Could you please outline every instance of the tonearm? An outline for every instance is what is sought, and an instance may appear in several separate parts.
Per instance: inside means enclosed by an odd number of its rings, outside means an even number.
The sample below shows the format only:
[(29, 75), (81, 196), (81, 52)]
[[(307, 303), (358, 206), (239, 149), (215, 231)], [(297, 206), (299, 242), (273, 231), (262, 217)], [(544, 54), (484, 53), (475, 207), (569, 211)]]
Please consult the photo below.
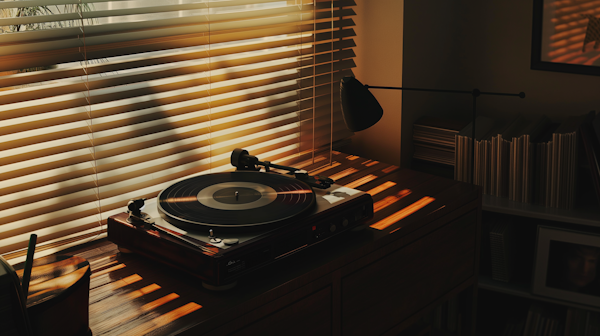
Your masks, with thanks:
[(271, 167), (272, 168), (288, 171), (288, 174), (292, 174), (295, 175), (296, 179), (300, 180), (310, 185), (310, 186), (322, 189), (328, 189), (335, 181), (329, 178), (316, 175), (314, 176), (310, 176), (307, 171), (291, 167), (275, 164), (269, 161), (260, 161), (256, 156), (250, 155), (248, 151), (236, 147), (231, 154), (231, 164), (237, 168), (237, 170), (261, 171), (259, 166), (263, 166), (266, 172), (269, 172)]

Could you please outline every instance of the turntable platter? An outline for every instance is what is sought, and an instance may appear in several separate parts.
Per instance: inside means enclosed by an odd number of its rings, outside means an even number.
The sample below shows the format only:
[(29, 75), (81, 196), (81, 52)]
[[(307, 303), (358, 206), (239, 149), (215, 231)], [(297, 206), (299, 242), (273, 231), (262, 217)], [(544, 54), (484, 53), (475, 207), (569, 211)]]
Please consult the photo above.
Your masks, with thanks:
[(217, 227), (223, 229), (264, 229), (274, 225), (279, 224), (312, 208), (315, 202), (315, 196), (310, 186), (303, 182), (283, 175), (251, 171), (235, 171), (237, 172), (218, 173), (199, 176), (178, 182), (168, 187), (158, 195), (158, 210), (162, 217), (171, 224), (189, 229), (197, 229), (204, 230), (210, 227)]

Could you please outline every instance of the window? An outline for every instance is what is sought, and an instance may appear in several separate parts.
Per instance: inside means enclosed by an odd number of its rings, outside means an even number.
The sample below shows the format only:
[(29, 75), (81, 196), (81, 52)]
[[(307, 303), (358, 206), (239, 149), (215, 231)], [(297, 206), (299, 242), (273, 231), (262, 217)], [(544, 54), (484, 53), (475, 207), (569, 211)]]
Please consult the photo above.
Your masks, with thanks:
[(292, 1), (252, 0), (23, 0), (0, 1), (0, 254), (12, 263), (23, 260), (30, 233), (38, 234), (37, 256), (49, 254), (70, 246), (105, 236), (106, 218), (124, 210), (128, 200), (141, 197), (152, 198), (175, 180), (188, 176), (230, 169), (229, 156), (234, 147), (242, 147), (264, 160), (305, 160), (315, 149), (351, 135), (343, 125), (338, 100), (339, 80), (350, 73), (353, 66), (353, 1), (298, 0)]

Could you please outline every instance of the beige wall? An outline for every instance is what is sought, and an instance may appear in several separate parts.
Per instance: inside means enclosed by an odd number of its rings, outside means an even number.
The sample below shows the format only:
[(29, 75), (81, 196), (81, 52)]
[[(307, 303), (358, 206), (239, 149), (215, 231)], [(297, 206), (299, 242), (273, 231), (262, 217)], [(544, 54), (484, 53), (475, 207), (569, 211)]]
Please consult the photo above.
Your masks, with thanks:
[[(526, 92), (526, 99), (500, 96), (480, 96), (477, 101), (477, 113), (498, 120), (508, 121), (520, 114), (529, 118), (544, 114), (555, 122), (560, 122), (572, 115), (581, 115), (600, 108), (600, 76), (585, 75), (535, 70), (530, 69), (531, 52), (533, 5), (532, 1), (514, 0), (492, 1), (468, 0), (460, 1), (431, 0), (427, 1), (407, 1), (404, 9), (405, 17), (404, 21), (403, 86), (464, 90), (477, 88), (481, 91), (515, 93)], [(461, 119), (469, 118), (472, 110), (472, 98), (468, 96), (436, 94), (404, 94), (403, 98), (403, 129), (402, 160), (404, 167), (410, 164), (412, 125), (420, 116), (429, 115), (444, 116)]]
[[(519, 0), (491, 1), (468, 0), (459, 2), (439, 0), (405, 2), (398, 0), (356, 0), (357, 64), (355, 71), (357, 78), (366, 84), (441, 89), (470, 90), (477, 88), (483, 91), (517, 93), (523, 91), (528, 95), (525, 99), (496, 96), (481, 96), (477, 102), (477, 114), (508, 121), (518, 114), (529, 116), (545, 114), (553, 121), (560, 122), (570, 115), (578, 115), (600, 109), (600, 76), (595, 76), (534, 70), (530, 69), (532, 15), (533, 9), (532, 2)], [(384, 119), (370, 129), (358, 133), (352, 137), (352, 144), (343, 150), (347, 152), (395, 164), (399, 163), (401, 154), (403, 167), (410, 167), (412, 151), (412, 125), (420, 116), (433, 115), (470, 120), (473, 99), (468, 95), (406, 92), (387, 90), (372, 90), (384, 109)]]
[[(355, 18), (357, 36), (355, 40), (358, 45), (355, 49), (357, 68), (353, 70), (356, 76), (363, 84), (381, 86), (402, 86), (403, 11), (404, 5), (404, 0), (356, 0), (356, 10), (358, 14)], [(400, 91), (392, 90), (373, 89), (371, 90), (383, 108), (384, 116), (378, 123), (369, 129), (356, 133), (352, 138), (352, 144), (342, 150), (358, 155), (393, 164), (400, 164), (400, 140), (402, 95)]]

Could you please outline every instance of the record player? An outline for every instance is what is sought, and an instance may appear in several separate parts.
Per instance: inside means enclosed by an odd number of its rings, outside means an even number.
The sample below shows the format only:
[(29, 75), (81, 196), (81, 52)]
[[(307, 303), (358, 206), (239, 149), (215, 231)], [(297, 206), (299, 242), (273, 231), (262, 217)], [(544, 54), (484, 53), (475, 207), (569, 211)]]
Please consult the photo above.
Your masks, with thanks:
[[(329, 178), (309, 175), (306, 171), (261, 161), (244, 150), (236, 148), (231, 155), (231, 162), (237, 171), (202, 175), (175, 182), (159, 193), (154, 206), (150, 204), (142, 210), (146, 200), (140, 199), (129, 201), (127, 212), (108, 217), (108, 239), (118, 245), (122, 252), (134, 252), (185, 271), (201, 279), (205, 289), (221, 290), (233, 287), (238, 279), (262, 267), (347, 231), (362, 229), (367, 221), (373, 217), (373, 201), (370, 195), (361, 191), (337, 185)], [(271, 172), (272, 168), (289, 173), (283, 174)]]

